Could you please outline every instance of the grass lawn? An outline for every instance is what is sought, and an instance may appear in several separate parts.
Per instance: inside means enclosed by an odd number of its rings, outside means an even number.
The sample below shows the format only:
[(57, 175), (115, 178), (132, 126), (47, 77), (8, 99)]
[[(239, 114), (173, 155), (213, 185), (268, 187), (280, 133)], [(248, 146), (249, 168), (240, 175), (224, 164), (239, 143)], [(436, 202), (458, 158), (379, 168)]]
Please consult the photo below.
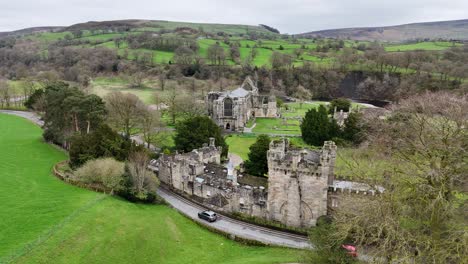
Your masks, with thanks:
[[(239, 155), (244, 161), (248, 159), (248, 155), (250, 146), (256, 142), (257, 135), (253, 134), (249, 134), (239, 135), (234, 134), (230, 135), (226, 138), (226, 142), (229, 147), (229, 152)], [(290, 143), (296, 146), (301, 147), (315, 148), (308, 145), (299, 137), (292, 137), (288, 139), (292, 142)], [(280, 137), (272, 137), (272, 139), (280, 139)]]
[(301, 133), (299, 124), (300, 124), (298, 120), (286, 119), (285, 120), (278, 118), (256, 118), (256, 125), (252, 132), (259, 134), (265, 133), (263, 134), (295, 135), (300, 135)]
[(147, 205), (133, 204), (114, 197), (97, 193), (65, 184), (51, 175), (50, 171), (53, 164), (67, 157), (64, 153), (41, 141), (41, 129), (26, 120), (18, 117), (0, 114), (0, 205), (0, 227), (2, 231), (0, 235), (0, 262), (27, 263), (272, 263), (299, 262), (302, 251), (279, 248), (245, 246), (208, 231), (182, 216), (174, 210), (162, 205)]
[(288, 110), (283, 110), (282, 113), (282, 117), (289, 118), (304, 117), (307, 111), (313, 108), (315, 108), (322, 104), (325, 105), (328, 103), (324, 102), (304, 103), (301, 104), (296, 102), (294, 103), (288, 103), (284, 104), (288, 107)]
[(226, 138), (226, 142), (229, 147), (229, 152), (233, 153), (240, 156), (244, 161), (248, 159), (249, 147), (253, 144), (254, 144), (256, 140), (256, 136), (254, 135), (231, 135)]

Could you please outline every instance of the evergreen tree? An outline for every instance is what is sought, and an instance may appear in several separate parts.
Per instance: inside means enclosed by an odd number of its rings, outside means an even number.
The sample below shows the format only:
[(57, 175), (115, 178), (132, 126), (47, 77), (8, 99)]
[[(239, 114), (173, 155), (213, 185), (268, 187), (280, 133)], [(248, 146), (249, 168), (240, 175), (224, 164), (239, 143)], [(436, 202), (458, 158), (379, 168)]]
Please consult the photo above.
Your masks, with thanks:
[(189, 152), (193, 150), (201, 147), (205, 144), (209, 142), (209, 138), (211, 137), (215, 138), (215, 144), (222, 147), (222, 157), (226, 159), (228, 152), (228, 146), (225, 141), (221, 133), (221, 129), (207, 116), (195, 116), (184, 120), (176, 125), (176, 134), (174, 138), (176, 149), (186, 152)]
[(44, 90), (42, 89), (38, 89), (34, 91), (31, 96), (29, 96), (27, 100), (26, 100), (24, 104), (27, 109), (32, 110), (35, 104), (40, 98), (44, 96)]
[(247, 173), (256, 176), (263, 176), (268, 173), (267, 153), (271, 139), (268, 135), (260, 135), (254, 144), (250, 146), (249, 150), (248, 159), (245, 163), (245, 168)]
[(324, 141), (329, 140), (339, 135), (339, 127), (334, 119), (328, 117), (327, 109), (323, 105), (319, 105), (318, 109), (313, 108), (308, 111), (305, 116), (301, 125), (302, 139), (308, 144), (312, 145), (319, 146), (323, 145)]
[(68, 147), (67, 143), (70, 137), (76, 134), (87, 134), (98, 128), (104, 121), (106, 114), (105, 105), (101, 98), (95, 95), (85, 95), (82, 91), (75, 87), (71, 87), (66, 83), (59, 82), (48, 85), (45, 89), (45, 100), (44, 131), (44, 138), (49, 141)]
[(349, 99), (343, 98), (338, 98), (331, 101), (329, 107), (329, 111), (332, 115), (336, 107), (336, 111), (338, 112), (342, 110), (345, 112), (349, 112), (349, 111), (351, 107), (351, 102)]

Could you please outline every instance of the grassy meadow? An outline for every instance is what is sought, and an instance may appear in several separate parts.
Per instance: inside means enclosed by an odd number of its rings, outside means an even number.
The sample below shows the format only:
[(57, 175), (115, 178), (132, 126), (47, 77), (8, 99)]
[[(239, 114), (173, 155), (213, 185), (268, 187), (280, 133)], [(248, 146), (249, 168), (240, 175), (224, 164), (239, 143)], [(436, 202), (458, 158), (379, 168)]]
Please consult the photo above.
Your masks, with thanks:
[(122, 78), (118, 77), (111, 78), (103, 77), (98, 77), (93, 80), (91, 87), (91, 92), (101, 97), (103, 97), (109, 93), (113, 92), (117, 92), (130, 93), (134, 94), (147, 104), (152, 104), (156, 102), (156, 96), (157, 90), (152, 83), (146, 83), (144, 87), (138, 88), (130, 88), (128, 81)]
[(462, 46), (462, 44), (458, 43), (451, 42), (445, 41), (430, 41), (426, 42), (423, 42), (407, 44), (391, 45), (386, 45), (385, 47), (385, 51), (389, 52), (410, 51), (419, 50), (438, 51), (445, 50), (452, 47)]
[(143, 205), (130, 203), (117, 198), (68, 185), (51, 175), (51, 168), (56, 162), (66, 159), (66, 154), (50, 145), (42, 142), (40, 128), (21, 118), (0, 113), (0, 205), (0, 227), (2, 231), (0, 235), (0, 263), (170, 263), (277, 263), (296, 262), (300, 260), (302, 251), (279, 248), (245, 246), (204, 229), (165, 205)]

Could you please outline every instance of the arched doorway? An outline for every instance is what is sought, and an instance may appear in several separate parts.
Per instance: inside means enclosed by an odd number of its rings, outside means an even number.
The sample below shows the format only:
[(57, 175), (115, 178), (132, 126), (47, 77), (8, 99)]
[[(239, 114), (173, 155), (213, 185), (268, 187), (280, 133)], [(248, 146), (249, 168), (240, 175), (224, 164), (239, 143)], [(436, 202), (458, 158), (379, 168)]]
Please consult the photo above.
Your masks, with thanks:
[(231, 128), (231, 127), (230, 123), (227, 123), (225, 128), (226, 130), (230, 130)]

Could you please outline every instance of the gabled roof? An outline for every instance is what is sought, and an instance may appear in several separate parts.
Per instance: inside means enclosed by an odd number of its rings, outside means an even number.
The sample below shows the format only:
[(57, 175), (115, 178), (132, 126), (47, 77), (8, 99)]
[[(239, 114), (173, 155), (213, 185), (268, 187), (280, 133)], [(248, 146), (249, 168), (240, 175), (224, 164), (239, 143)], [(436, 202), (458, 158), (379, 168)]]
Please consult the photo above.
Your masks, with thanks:
[(244, 97), (248, 95), (249, 93), (250, 92), (241, 87), (238, 88), (228, 93), (228, 96), (231, 97), (235, 98), (236, 97)]

